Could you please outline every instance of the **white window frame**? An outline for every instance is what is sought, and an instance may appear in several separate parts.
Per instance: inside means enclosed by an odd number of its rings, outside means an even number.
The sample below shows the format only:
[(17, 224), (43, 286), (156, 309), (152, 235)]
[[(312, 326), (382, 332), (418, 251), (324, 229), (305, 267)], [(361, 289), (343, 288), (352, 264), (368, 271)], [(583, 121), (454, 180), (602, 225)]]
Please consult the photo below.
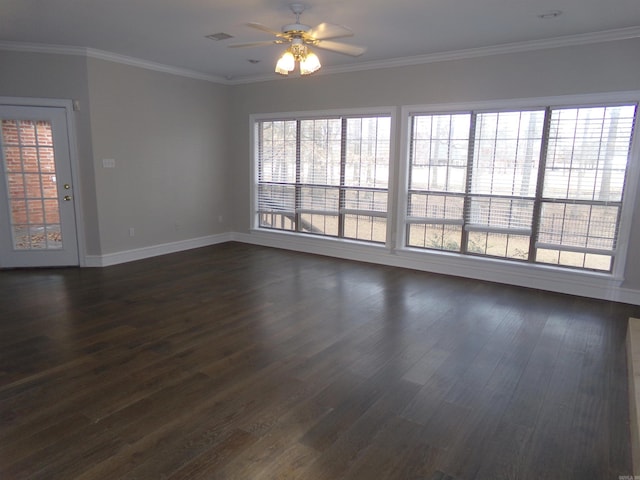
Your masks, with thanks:
[[(394, 218), (396, 191), (396, 172), (397, 108), (393, 107), (337, 109), (328, 110), (283, 112), (271, 113), (251, 114), (249, 123), (250, 133), (250, 176), (251, 180), (250, 193), (250, 230), (252, 233), (269, 234), (296, 237), (303, 237), (312, 241), (336, 242), (380, 248), (391, 249), (393, 245), (393, 234), (395, 230)], [(356, 239), (319, 235), (311, 235), (299, 232), (264, 228), (260, 227), (258, 209), (258, 188), (259, 182), (258, 175), (257, 156), (259, 139), (256, 133), (256, 125), (262, 121), (305, 120), (315, 120), (337, 116), (358, 117), (386, 116), (390, 118), (389, 173), (387, 193), (386, 234), (385, 244), (374, 243)], [(346, 211), (341, 213), (350, 213)]]
[(478, 256), (471, 257), (462, 253), (420, 249), (406, 246), (406, 225), (407, 221), (408, 183), (410, 163), (411, 115), (424, 114), (428, 115), (466, 113), (473, 111), (477, 113), (551, 107), (551, 108), (600, 106), (604, 104), (640, 103), (640, 91), (629, 91), (597, 94), (574, 95), (550, 97), (459, 103), (417, 105), (402, 106), (401, 111), (401, 124), (400, 167), (398, 175), (398, 201), (396, 211), (395, 249), (402, 253), (419, 252), (420, 256), (435, 258), (448, 257), (452, 259), (456, 258), (500, 265), (511, 265), (520, 267), (530, 271), (560, 271), (574, 275), (623, 281), (631, 230), (631, 222), (638, 193), (638, 185), (640, 178), (640, 113), (636, 115), (621, 211), (617, 245), (612, 272), (598, 272), (540, 263), (528, 263), (524, 265), (512, 260)]

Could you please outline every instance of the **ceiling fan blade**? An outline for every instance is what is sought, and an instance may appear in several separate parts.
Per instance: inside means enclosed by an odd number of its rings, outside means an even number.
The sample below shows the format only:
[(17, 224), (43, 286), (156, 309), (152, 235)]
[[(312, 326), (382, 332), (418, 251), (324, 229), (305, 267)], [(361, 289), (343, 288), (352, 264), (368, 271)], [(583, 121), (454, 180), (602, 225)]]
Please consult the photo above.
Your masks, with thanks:
[(285, 36), (282, 32), (274, 30), (262, 24), (255, 22), (248, 22), (250, 23), (246, 23), (246, 26), (274, 35), (279, 37), (283, 37)]
[(229, 44), (228, 47), (233, 48), (240, 48), (251, 47), (266, 46), (280, 43), (282, 43), (277, 40), (270, 40), (266, 41), (261, 41), (253, 42), (241, 43)]
[(323, 40), (328, 39), (348, 37), (353, 36), (353, 32), (349, 29), (345, 27), (337, 25), (326, 23), (322, 23), (312, 28), (306, 34), (316, 40)]
[(366, 52), (366, 47), (357, 46), (338, 42), (321, 40), (317, 42), (314, 46), (321, 49), (332, 51), (343, 54), (356, 57), (361, 55)]

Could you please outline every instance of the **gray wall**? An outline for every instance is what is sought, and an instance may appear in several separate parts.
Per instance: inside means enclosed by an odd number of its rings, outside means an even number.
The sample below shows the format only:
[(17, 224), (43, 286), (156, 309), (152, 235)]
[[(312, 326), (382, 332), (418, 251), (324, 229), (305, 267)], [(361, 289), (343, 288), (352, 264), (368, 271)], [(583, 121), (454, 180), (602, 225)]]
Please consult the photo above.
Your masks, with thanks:
[(92, 159), (91, 128), (89, 106), (87, 59), (81, 56), (55, 55), (0, 51), (0, 63), (1, 67), (0, 82), (0, 96), (15, 97), (26, 97), (80, 100), (81, 110), (74, 113), (77, 137), (82, 201), (84, 217), (84, 230), (87, 254), (99, 254), (101, 250), (97, 219), (97, 210)]
[[(640, 38), (606, 43), (435, 63), (391, 69), (278, 80), (244, 85), (224, 86), (85, 57), (0, 51), (0, 96), (77, 99), (82, 109), (75, 113), (87, 253), (96, 256), (231, 231), (247, 233), (250, 224), (249, 201), (250, 183), (249, 114), (258, 113), (391, 106), (490, 100), (640, 90)], [(626, 267), (626, 287), (640, 290), (640, 258), (632, 249), (640, 243), (640, 205), (633, 218), (631, 248)], [(102, 169), (102, 158), (115, 158), (116, 169)], [(135, 237), (129, 237), (129, 227), (135, 228)]]
[[(229, 228), (226, 222), (227, 185), (228, 87), (212, 83), (89, 58), (88, 67), (93, 153), (99, 226), (103, 254), (201, 237), (224, 232)], [(116, 168), (102, 168), (102, 159), (115, 159)], [(135, 228), (135, 237), (129, 235), (129, 228)]]
[[(80, 111), (74, 112), (79, 154), (82, 207), (87, 255), (100, 255), (211, 235), (229, 230), (226, 220), (227, 201), (228, 95), (230, 87), (80, 56), (25, 53), (0, 51), (0, 96), (72, 99), (80, 101)], [(116, 169), (102, 169), (102, 158), (116, 159)], [(135, 237), (129, 237), (129, 227), (135, 228)]]
[[(250, 114), (342, 108), (413, 105), (437, 103), (451, 103), (505, 99), (640, 90), (640, 38), (581, 46), (557, 48), (513, 54), (507, 54), (389, 69), (330, 75), (320, 75), (308, 78), (290, 78), (234, 87), (231, 120), (236, 133), (232, 138), (234, 155), (231, 160), (233, 190), (231, 200), (234, 231), (247, 233), (250, 223), (250, 155), (248, 138)], [(626, 287), (640, 290), (640, 256), (633, 253), (633, 245), (640, 245), (640, 206), (637, 206), (633, 223), (633, 235), (626, 268)]]

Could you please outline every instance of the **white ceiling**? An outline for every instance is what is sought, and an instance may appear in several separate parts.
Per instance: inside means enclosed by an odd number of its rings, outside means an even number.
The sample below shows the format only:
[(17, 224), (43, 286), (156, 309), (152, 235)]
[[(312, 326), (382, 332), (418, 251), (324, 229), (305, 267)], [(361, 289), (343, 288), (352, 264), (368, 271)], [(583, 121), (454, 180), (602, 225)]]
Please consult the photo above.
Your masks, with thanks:
[[(286, 0), (0, 0), (0, 46), (18, 42), (88, 48), (200, 73), (211, 77), (231, 80), (276, 77), (272, 67), (284, 47), (276, 45), (241, 49), (227, 47), (231, 43), (270, 40), (270, 35), (243, 25), (248, 22), (258, 22), (277, 30), (295, 19)], [(311, 0), (303, 2), (307, 7), (300, 22), (313, 26), (323, 21), (346, 26), (353, 30), (354, 37), (339, 40), (369, 48), (364, 55), (355, 58), (321, 50), (317, 51), (325, 71), (380, 65), (395, 59), (524, 42), (535, 42), (559, 37), (576, 36), (614, 30), (622, 36), (640, 36), (640, 0)], [(224, 32), (234, 36), (232, 40), (212, 41), (204, 36)], [(564, 12), (556, 18), (542, 19), (538, 16), (556, 10)], [(255, 65), (248, 60), (260, 60)]]

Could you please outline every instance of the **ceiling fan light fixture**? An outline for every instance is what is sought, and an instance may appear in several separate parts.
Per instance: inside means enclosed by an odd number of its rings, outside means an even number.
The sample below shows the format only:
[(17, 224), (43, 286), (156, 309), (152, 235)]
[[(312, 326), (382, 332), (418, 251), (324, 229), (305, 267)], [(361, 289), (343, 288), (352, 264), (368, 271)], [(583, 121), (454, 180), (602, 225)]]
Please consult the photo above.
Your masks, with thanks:
[(279, 59), (277, 63), (275, 68), (275, 72), (283, 75), (287, 75), (295, 69), (295, 59), (293, 54), (288, 48)]
[(297, 62), (300, 64), (300, 75), (307, 75), (313, 73), (321, 68), (321, 64), (318, 56), (314, 53), (305, 45), (300, 41), (296, 41), (286, 50), (278, 60), (275, 68), (275, 72), (283, 75), (287, 75), (294, 70)]
[(286, 75), (295, 70), (296, 64), (300, 64), (300, 75), (309, 75), (319, 70), (322, 65), (317, 55), (310, 50), (309, 45), (325, 50), (355, 57), (362, 55), (366, 50), (366, 48), (334, 41), (333, 39), (353, 36), (353, 32), (348, 28), (323, 22), (314, 27), (300, 23), (300, 16), (305, 9), (305, 5), (301, 3), (294, 3), (289, 6), (296, 17), (295, 23), (285, 25), (278, 31), (256, 22), (246, 23), (250, 27), (268, 33), (276, 37), (274, 40), (232, 44), (228, 46), (233, 48), (264, 46), (276, 44), (289, 44), (276, 63), (275, 72), (282, 75)]
[(311, 51), (309, 49), (307, 55), (300, 62), (300, 71), (301, 75), (305, 75), (313, 73), (321, 68), (321, 64), (317, 55)]

